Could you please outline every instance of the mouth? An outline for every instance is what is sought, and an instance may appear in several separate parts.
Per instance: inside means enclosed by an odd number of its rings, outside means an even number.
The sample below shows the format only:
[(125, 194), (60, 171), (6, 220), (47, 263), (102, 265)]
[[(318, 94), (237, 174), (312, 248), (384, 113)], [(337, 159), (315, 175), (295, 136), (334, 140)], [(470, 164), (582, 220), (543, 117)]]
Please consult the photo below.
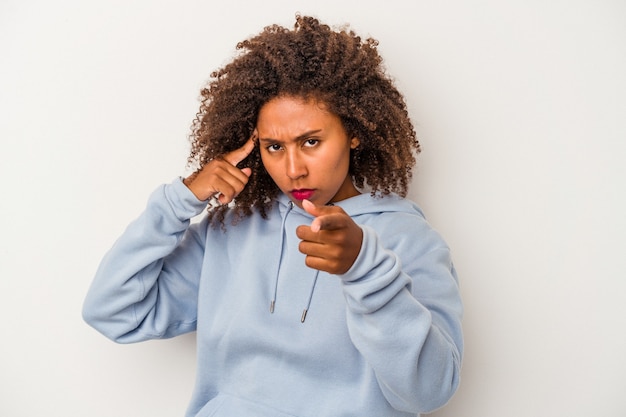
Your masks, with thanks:
[(310, 199), (314, 193), (314, 189), (295, 189), (291, 191), (291, 195), (297, 200), (299, 200)]

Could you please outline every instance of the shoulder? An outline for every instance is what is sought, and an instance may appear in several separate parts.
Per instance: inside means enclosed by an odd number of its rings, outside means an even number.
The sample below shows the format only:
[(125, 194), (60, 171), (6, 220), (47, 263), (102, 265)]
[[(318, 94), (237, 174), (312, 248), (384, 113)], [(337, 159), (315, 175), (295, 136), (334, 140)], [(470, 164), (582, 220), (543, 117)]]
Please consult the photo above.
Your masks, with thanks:
[(439, 248), (448, 249), (448, 245), (440, 235), (427, 220), (421, 208), (414, 202), (394, 194), (386, 196), (361, 195), (359, 203), (361, 207), (359, 211), (354, 211), (350, 214), (357, 223), (368, 226), (375, 230), (382, 240), (387, 246), (396, 247), (405, 247), (412, 252), (416, 251), (425, 252)]

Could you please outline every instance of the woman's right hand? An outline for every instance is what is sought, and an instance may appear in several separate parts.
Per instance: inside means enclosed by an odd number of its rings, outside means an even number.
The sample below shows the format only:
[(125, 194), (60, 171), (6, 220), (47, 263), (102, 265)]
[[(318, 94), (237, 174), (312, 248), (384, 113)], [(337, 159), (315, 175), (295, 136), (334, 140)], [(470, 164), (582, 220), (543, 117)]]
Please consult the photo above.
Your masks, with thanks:
[(220, 157), (213, 159), (198, 171), (197, 171), (182, 181), (200, 201), (206, 201), (215, 196), (220, 204), (228, 204), (243, 190), (248, 181), (251, 174), (251, 168), (245, 168), (240, 169), (235, 166), (245, 159), (252, 151), (256, 143), (256, 130), (248, 141), (240, 148)]

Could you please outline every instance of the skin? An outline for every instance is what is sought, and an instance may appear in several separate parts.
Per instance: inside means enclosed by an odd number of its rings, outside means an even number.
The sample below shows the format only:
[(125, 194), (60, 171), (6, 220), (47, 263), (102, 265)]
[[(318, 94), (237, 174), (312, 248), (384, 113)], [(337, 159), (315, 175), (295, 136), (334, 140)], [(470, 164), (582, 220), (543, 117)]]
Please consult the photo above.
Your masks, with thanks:
[(185, 179), (184, 183), (200, 201), (206, 201), (216, 195), (220, 204), (228, 204), (243, 190), (248, 181), (251, 174), (251, 168), (246, 168), (240, 169), (235, 166), (244, 159), (253, 151), (255, 144), (255, 134), (253, 134), (247, 142), (242, 147), (219, 158), (215, 158), (207, 164), (200, 170)]
[(339, 117), (326, 110), (324, 104), (317, 101), (306, 101), (297, 97), (281, 96), (268, 101), (259, 111), (256, 130), (244, 146), (208, 163), (199, 171), (186, 179), (185, 183), (198, 199), (207, 200), (217, 194), (220, 204), (228, 204), (244, 189), (251, 173), (250, 168), (240, 169), (236, 167), (254, 149), (255, 143), (259, 144), (261, 156), (265, 169), (279, 188), (284, 193), (297, 205), (315, 217), (310, 226), (304, 225), (297, 227), (296, 234), (301, 241), (298, 249), (306, 255), (306, 266), (334, 274), (343, 274), (349, 270), (359, 254), (363, 236), (362, 230), (340, 207), (327, 205), (359, 194), (349, 175), (350, 151), (359, 145), (359, 138), (349, 138)]
[(348, 175), (350, 150), (360, 144), (357, 138), (349, 139), (339, 117), (327, 111), (322, 103), (315, 101), (306, 101), (292, 97), (278, 97), (266, 103), (260, 110), (257, 122), (257, 128), (261, 157), (266, 170), (280, 189), (284, 193), (297, 205), (302, 207), (302, 200), (306, 199), (318, 205), (324, 205), (351, 197), (359, 194)]

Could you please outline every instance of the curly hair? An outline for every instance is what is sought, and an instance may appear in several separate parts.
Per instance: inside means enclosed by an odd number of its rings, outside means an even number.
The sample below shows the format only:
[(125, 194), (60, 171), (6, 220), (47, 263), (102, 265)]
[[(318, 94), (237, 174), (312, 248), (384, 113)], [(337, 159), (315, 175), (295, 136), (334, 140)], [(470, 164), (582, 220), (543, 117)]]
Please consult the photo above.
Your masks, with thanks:
[[(297, 15), (293, 31), (278, 25), (268, 26), (259, 34), (239, 43), (237, 47), (238, 53), (232, 61), (212, 74), (206, 86), (201, 92), (201, 105), (192, 126), (190, 164), (197, 164), (200, 169), (211, 160), (239, 148), (248, 140), (255, 128), (259, 111), (264, 104), (277, 96), (290, 96), (322, 101), (329, 111), (339, 116), (349, 137), (359, 137), (360, 145), (351, 152), (349, 173), (355, 186), (362, 190), (369, 188), (371, 195), (396, 193), (405, 197), (409, 185), (416, 156), (420, 151), (420, 146), (403, 97), (386, 74), (377, 50), (378, 42), (371, 38), (363, 40), (350, 29), (335, 30), (311, 17)], [(231, 205), (213, 208), (209, 212), (210, 220), (223, 224), (226, 212), (234, 209), (234, 221), (252, 214), (255, 209), (265, 218), (270, 207), (280, 191), (263, 166), (257, 146), (254, 151), (238, 165), (252, 168), (252, 174), (247, 185)]]

